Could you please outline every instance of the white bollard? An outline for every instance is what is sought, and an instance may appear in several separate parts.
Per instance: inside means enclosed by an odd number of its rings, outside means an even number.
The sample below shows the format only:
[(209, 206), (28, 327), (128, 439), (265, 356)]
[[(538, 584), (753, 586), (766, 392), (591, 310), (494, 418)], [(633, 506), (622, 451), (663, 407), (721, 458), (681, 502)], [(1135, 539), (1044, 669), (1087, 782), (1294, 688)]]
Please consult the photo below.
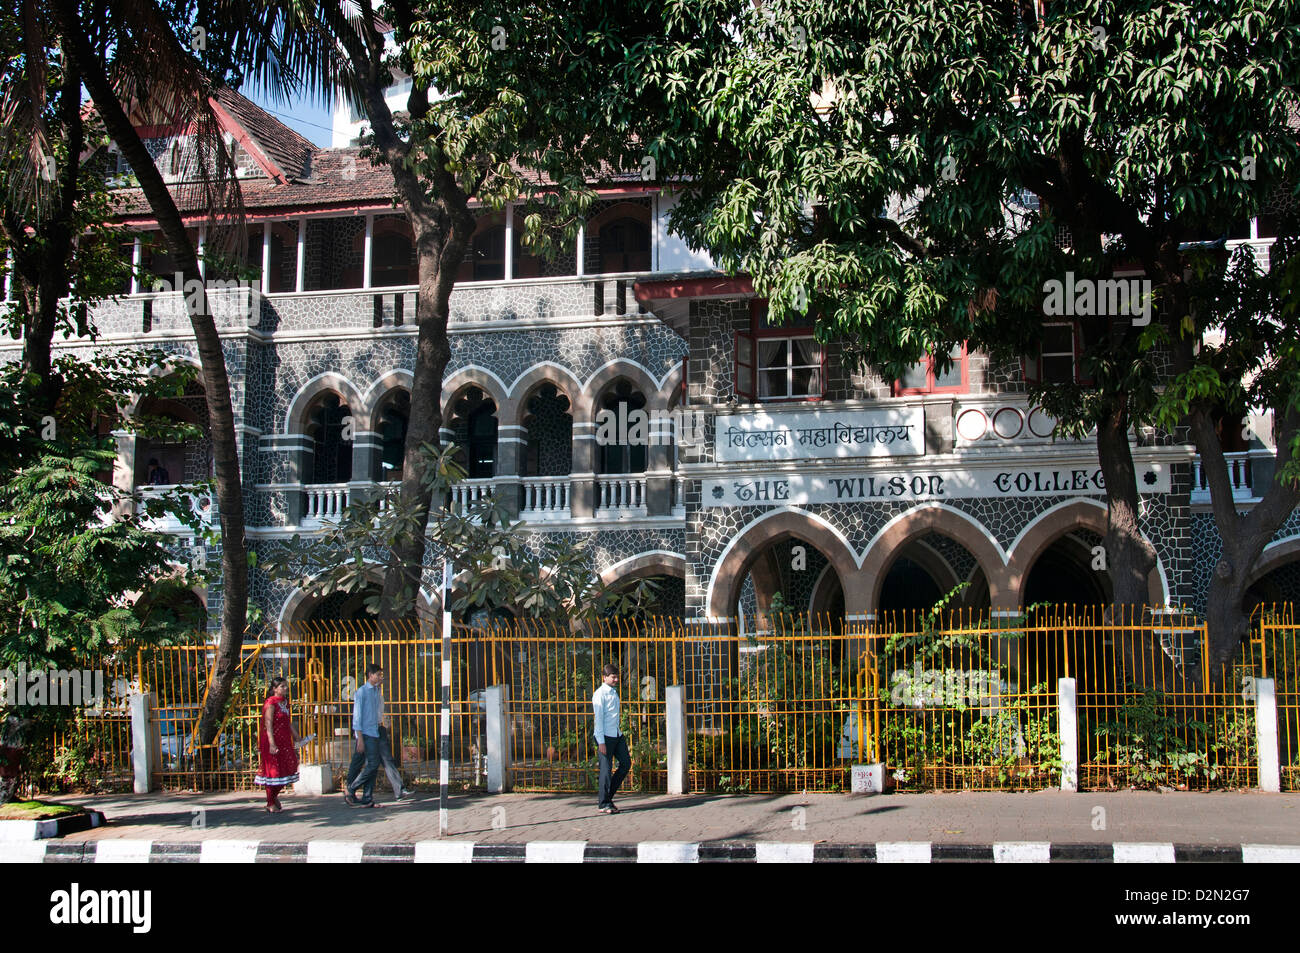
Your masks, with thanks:
[(1060, 790), (1073, 792), (1078, 790), (1078, 766), (1079, 760), (1077, 706), (1076, 696), (1077, 684), (1074, 678), (1061, 678), (1058, 682), (1058, 730), (1060, 742), (1061, 778)]
[(1256, 741), (1258, 756), (1259, 787), (1263, 792), (1280, 792), (1280, 759), (1279, 755), (1277, 711), (1274, 679), (1256, 678), (1255, 683), (1256, 715)]
[(509, 685), (495, 685), (486, 689), (484, 696), (486, 711), (487, 788), (490, 793), (501, 793), (511, 790), (511, 774), (510, 725), (508, 715)]
[(689, 771), (687, 747), (685, 692), (684, 686), (667, 686), (665, 700), (666, 736), (667, 793), (681, 795), (689, 792)]
[(154, 779), (161, 766), (161, 742), (158, 726), (154, 716), (155, 696), (152, 692), (133, 695), (129, 698), (131, 721), (131, 754), (133, 770), (133, 791), (139, 794), (150, 793), (154, 788)]

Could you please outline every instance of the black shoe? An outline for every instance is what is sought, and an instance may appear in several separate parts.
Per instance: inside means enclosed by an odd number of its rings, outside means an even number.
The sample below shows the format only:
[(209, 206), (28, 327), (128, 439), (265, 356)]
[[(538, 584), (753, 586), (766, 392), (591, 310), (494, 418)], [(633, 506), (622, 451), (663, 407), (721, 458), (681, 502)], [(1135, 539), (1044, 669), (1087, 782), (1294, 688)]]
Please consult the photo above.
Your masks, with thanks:
[(412, 789), (404, 788), (395, 796), (395, 800), (400, 801), (414, 796), (415, 793)]
[(598, 812), (604, 814), (611, 815), (617, 813), (616, 809), (611, 806), (602, 806), (598, 808)]
[(611, 803), (607, 805), (607, 812), (612, 814), (616, 814), (621, 813), (619, 808), (611, 802)]
[(353, 791), (345, 787), (343, 794), (345, 802), (350, 806), (358, 806), (359, 802)]

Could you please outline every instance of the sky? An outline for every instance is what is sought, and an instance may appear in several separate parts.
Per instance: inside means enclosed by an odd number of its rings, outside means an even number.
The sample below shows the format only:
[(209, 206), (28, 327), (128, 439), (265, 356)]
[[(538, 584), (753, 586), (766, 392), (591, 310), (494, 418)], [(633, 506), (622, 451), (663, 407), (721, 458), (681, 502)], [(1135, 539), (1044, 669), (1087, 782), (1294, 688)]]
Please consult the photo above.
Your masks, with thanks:
[(305, 98), (289, 103), (277, 102), (250, 83), (242, 92), (245, 96), (318, 146), (329, 147), (331, 143), (331, 109), (329, 105)]

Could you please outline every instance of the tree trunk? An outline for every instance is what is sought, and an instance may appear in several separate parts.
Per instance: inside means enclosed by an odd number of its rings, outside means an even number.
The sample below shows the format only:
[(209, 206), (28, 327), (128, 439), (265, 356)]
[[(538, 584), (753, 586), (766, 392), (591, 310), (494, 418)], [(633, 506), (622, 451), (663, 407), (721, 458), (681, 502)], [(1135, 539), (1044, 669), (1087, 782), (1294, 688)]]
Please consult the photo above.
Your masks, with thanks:
[[(1211, 674), (1216, 674), (1232, 658), (1249, 635), (1250, 622), (1244, 604), (1256, 565), (1265, 547), (1300, 501), (1300, 488), (1274, 480), (1261, 495), (1260, 501), (1246, 514), (1237, 511), (1222, 445), (1207, 411), (1203, 408), (1192, 412), (1190, 427), (1210, 490), (1212, 511), (1222, 543), (1221, 556), (1211, 576), (1206, 614)], [(1275, 408), (1276, 473), (1280, 473), (1291, 460), (1290, 443), (1300, 423), (1300, 417), (1294, 410), (1280, 415)]]
[[(212, 440), (221, 531), (222, 593), (221, 631), (210, 688), (199, 717), (199, 744), (211, 744), (215, 738), (237, 674), (247, 620), (247, 580), (248, 562), (239, 456), (229, 382), (222, 344), (204, 289), (201, 295), (191, 297), (190, 318), (200, 359)], [(188, 283), (200, 277), (196, 252), (185, 230), (183, 220), (160, 174), (123, 109), (98, 58), (94, 56), (78, 26), (75, 3), (60, 3), (64, 34), (80, 68), (84, 82), (109, 133), (129, 161), (161, 229), (169, 253)]]
[(1120, 612), (1131, 611), (1124, 608), (1144, 605), (1149, 602), (1148, 578), (1156, 563), (1156, 552), (1142, 534), (1139, 521), (1139, 497), (1129, 439), (1130, 428), (1125, 395), (1114, 398), (1106, 416), (1098, 427), (1097, 443), (1100, 463), (1108, 497), (1108, 527), (1103, 542), (1106, 561), (1113, 588), (1112, 607)]
[(463, 199), (452, 209), (437, 216), (443, 221), (430, 221), (428, 216), (408, 214), (416, 232), (420, 292), (416, 312), (419, 331), (410, 402), (410, 414), (404, 450), (399, 511), (406, 512), (414, 505), (415, 520), (409, 531), (397, 540), (390, 553), (382, 591), (380, 618), (393, 619), (409, 613), (419, 591), (427, 542), (426, 531), (433, 494), (423, 480), (425, 465), (420, 448), (425, 444), (439, 446), (442, 421), (442, 381), (450, 355), (448, 336), (449, 302), (457, 270), (475, 223)]

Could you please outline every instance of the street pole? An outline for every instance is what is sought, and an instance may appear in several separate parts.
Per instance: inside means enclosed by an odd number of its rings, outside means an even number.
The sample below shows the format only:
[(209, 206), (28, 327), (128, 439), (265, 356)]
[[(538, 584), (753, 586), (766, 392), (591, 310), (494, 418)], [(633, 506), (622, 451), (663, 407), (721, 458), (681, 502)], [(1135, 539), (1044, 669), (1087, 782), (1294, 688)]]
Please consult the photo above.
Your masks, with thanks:
[(448, 809), (450, 756), (451, 682), (452, 667), (451, 646), (452, 621), (450, 608), (451, 600), (451, 584), (450, 563), (448, 555), (443, 553), (441, 682), (439, 824), (440, 837), (449, 833), (449, 813)]

